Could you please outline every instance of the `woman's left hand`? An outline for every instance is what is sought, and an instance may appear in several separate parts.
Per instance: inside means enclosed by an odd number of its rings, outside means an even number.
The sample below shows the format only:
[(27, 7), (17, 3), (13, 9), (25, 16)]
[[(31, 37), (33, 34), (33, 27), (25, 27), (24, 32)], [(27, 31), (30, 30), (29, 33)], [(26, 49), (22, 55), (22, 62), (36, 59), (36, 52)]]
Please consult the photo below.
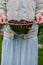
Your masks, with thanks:
[(43, 13), (38, 13), (36, 16), (37, 23), (39, 24), (43, 23)]

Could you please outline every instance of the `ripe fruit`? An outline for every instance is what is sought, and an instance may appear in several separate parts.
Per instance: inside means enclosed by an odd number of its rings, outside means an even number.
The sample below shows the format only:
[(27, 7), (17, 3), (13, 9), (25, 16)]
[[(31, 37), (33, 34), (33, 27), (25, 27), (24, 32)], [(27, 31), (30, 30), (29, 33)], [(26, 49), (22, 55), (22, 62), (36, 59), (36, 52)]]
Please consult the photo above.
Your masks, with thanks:
[(15, 20), (10, 20), (9, 23), (15, 23)]
[(16, 20), (10, 20), (9, 23), (20, 24), (26, 24), (33, 23), (33, 21), (29, 20), (31, 21), (27, 21), (23, 19), (19, 20), (20, 21)]

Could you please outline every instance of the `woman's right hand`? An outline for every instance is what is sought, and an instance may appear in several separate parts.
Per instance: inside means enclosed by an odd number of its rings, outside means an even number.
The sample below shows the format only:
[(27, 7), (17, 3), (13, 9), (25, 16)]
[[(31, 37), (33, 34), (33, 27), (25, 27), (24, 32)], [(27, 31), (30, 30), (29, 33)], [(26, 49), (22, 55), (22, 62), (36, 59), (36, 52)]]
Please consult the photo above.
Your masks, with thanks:
[(43, 24), (43, 13), (38, 13), (36, 16), (37, 23), (41, 24), (42, 22)]
[(7, 18), (5, 14), (5, 12), (0, 12), (0, 24), (4, 24), (6, 22), (6, 18)]

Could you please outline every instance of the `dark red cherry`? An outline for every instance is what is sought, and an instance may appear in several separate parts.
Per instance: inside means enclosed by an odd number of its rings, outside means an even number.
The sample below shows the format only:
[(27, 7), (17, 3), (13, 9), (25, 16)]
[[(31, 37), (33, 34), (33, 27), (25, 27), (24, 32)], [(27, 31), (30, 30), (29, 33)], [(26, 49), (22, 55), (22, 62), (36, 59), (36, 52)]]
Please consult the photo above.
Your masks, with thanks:
[(9, 23), (15, 23), (15, 20), (10, 20)]

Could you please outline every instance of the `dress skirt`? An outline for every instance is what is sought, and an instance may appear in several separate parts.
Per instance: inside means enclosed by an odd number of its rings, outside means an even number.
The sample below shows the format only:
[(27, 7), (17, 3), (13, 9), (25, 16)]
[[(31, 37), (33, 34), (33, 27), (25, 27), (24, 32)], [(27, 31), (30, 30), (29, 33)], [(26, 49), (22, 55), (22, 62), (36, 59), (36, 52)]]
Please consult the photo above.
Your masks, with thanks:
[(38, 63), (38, 41), (37, 36), (32, 38), (26, 39), (22, 38), (24, 37), (19, 36), (15, 36), (14, 39), (9, 39), (5, 37), (3, 38), (2, 49), (2, 54), (1, 65), (37, 65)]

